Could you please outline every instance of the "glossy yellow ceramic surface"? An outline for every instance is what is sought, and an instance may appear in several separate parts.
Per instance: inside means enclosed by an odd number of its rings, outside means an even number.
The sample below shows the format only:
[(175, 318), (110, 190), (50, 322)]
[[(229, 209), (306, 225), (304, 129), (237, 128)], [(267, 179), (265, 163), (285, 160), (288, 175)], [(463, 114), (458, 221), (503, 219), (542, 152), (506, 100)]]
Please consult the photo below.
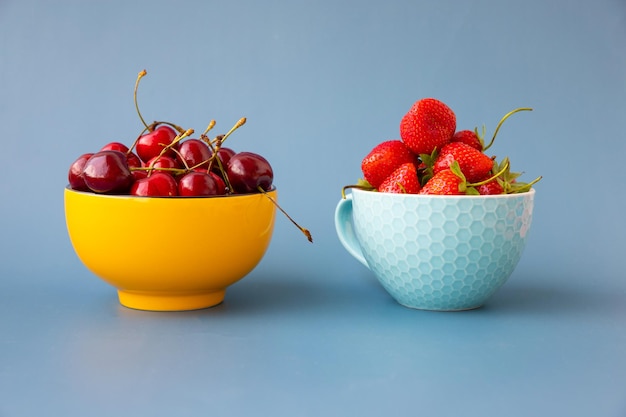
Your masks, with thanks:
[[(223, 301), (227, 287), (244, 277), (256, 267), (268, 249), (274, 226), (276, 207), (263, 193), (224, 197), (194, 198), (156, 198), (102, 195), (74, 191), (66, 188), (64, 198), (67, 229), (76, 254), (91, 272), (117, 289), (121, 304), (130, 308), (163, 311), (190, 310), (211, 307)], [(278, 194), (275, 190), (267, 193), (276, 200)]]

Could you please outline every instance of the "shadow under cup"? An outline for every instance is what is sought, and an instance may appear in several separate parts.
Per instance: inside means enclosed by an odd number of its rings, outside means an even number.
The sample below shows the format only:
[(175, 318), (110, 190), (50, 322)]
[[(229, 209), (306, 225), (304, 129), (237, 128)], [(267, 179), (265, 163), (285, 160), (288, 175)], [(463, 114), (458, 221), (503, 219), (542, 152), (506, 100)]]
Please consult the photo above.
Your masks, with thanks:
[(372, 271), (387, 292), (400, 304), (414, 309), (449, 311), (474, 309), (482, 306), (508, 279), (518, 263), (525, 247), (532, 220), (535, 190), (517, 194), (486, 196), (438, 196), (383, 193), (354, 189), (335, 208), (335, 225), (339, 239), (347, 251)]

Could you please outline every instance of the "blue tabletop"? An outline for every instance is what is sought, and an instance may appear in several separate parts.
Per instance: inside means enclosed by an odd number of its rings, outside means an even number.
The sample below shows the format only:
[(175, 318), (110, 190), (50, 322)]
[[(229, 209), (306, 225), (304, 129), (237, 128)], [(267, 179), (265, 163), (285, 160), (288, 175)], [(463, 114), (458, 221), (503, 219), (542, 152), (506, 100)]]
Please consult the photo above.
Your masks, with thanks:
[[(455, 1), (287, 2), (264, 2), (78, 2), (10, 1), (0, 4), (0, 124), (3, 128), (0, 194), (0, 417), (47, 415), (80, 416), (144, 415), (157, 416), (316, 416), (373, 415), (468, 416), (626, 416), (626, 275), (623, 269), (626, 222), (623, 211), (624, 116), (626, 112), (626, 5), (620, 1), (602, 0), (584, 5), (569, 1)], [(245, 278), (228, 289), (224, 303), (206, 310), (170, 313), (132, 310), (119, 304), (115, 290), (92, 275), (75, 256), (65, 226), (62, 198), (70, 162), (109, 141), (133, 138), (141, 127), (131, 97), (136, 76), (143, 67), (149, 70), (139, 96), (147, 119), (167, 119), (202, 130), (212, 118), (225, 130), (244, 115), (249, 121), (232, 139), (238, 148), (263, 153), (272, 163), (282, 206), (313, 233), (312, 245), (283, 217), (278, 216), (272, 242), (260, 265)], [(508, 156), (527, 179), (544, 176), (536, 186), (535, 213), (526, 251), (509, 281), (481, 309), (452, 313), (417, 311), (400, 306), (380, 286), (371, 272), (344, 251), (335, 234), (333, 215), (342, 187), (359, 179), (361, 158), (378, 142), (398, 137), (398, 121), (417, 98), (438, 97), (455, 109), (460, 127), (493, 129), (502, 115), (516, 107), (532, 107), (534, 111), (514, 116), (501, 131), (493, 152)]]

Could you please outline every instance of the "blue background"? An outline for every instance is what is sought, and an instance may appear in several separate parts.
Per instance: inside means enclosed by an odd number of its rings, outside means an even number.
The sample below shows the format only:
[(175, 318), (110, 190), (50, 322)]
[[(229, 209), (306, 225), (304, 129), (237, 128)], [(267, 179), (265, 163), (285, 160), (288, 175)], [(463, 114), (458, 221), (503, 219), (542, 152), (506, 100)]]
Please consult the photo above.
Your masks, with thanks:
[[(626, 315), (624, 181), (626, 94), (626, 4), (623, 0), (435, 1), (108, 1), (24, 1), (0, 0), (0, 196), (0, 416), (149, 414), (153, 416), (232, 415), (379, 415), (384, 412), (431, 416), (626, 415)], [(249, 122), (229, 139), (233, 148), (261, 153), (272, 162), (283, 208), (314, 234), (313, 246), (284, 218), (278, 216), (274, 238), (262, 263), (247, 278), (228, 289), (225, 304), (209, 310), (171, 314), (134, 311), (119, 306), (114, 290), (90, 275), (74, 255), (65, 229), (62, 194), (69, 164), (81, 153), (92, 151), (111, 141), (131, 142), (142, 129), (131, 98), (136, 75), (144, 67), (149, 73), (140, 86), (139, 101), (146, 120), (166, 119), (201, 132), (212, 118), (217, 121), (216, 131), (226, 131), (243, 115)], [(486, 125), (489, 136), (502, 115), (517, 107), (532, 107), (535, 111), (516, 114), (504, 125), (491, 152), (509, 158), (527, 181), (539, 176), (533, 228), (525, 255), (510, 280), (483, 309), (462, 313), (432, 313), (408, 310), (394, 303), (362, 265), (345, 253), (334, 233), (333, 214), (343, 186), (359, 179), (361, 158), (378, 142), (399, 137), (399, 120), (417, 98), (438, 97), (456, 111), (459, 129)], [(145, 230), (127, 238), (148, 239)]]

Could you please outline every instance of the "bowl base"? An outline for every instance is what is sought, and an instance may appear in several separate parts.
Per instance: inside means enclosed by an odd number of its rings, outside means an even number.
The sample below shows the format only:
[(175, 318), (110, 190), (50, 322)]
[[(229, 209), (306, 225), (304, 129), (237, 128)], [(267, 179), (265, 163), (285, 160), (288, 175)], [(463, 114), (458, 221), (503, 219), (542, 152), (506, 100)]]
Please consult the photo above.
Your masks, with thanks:
[(151, 311), (183, 311), (196, 310), (208, 308), (215, 306), (223, 302), (226, 290), (202, 293), (158, 293), (118, 290), (118, 296), (120, 304), (131, 309)]
[(458, 312), (474, 310), (481, 308), (485, 304), (483, 303), (476, 305), (465, 307), (441, 308), (434, 308), (414, 306), (398, 302), (402, 306), (410, 309), (417, 310), (427, 311), (442, 312)]

